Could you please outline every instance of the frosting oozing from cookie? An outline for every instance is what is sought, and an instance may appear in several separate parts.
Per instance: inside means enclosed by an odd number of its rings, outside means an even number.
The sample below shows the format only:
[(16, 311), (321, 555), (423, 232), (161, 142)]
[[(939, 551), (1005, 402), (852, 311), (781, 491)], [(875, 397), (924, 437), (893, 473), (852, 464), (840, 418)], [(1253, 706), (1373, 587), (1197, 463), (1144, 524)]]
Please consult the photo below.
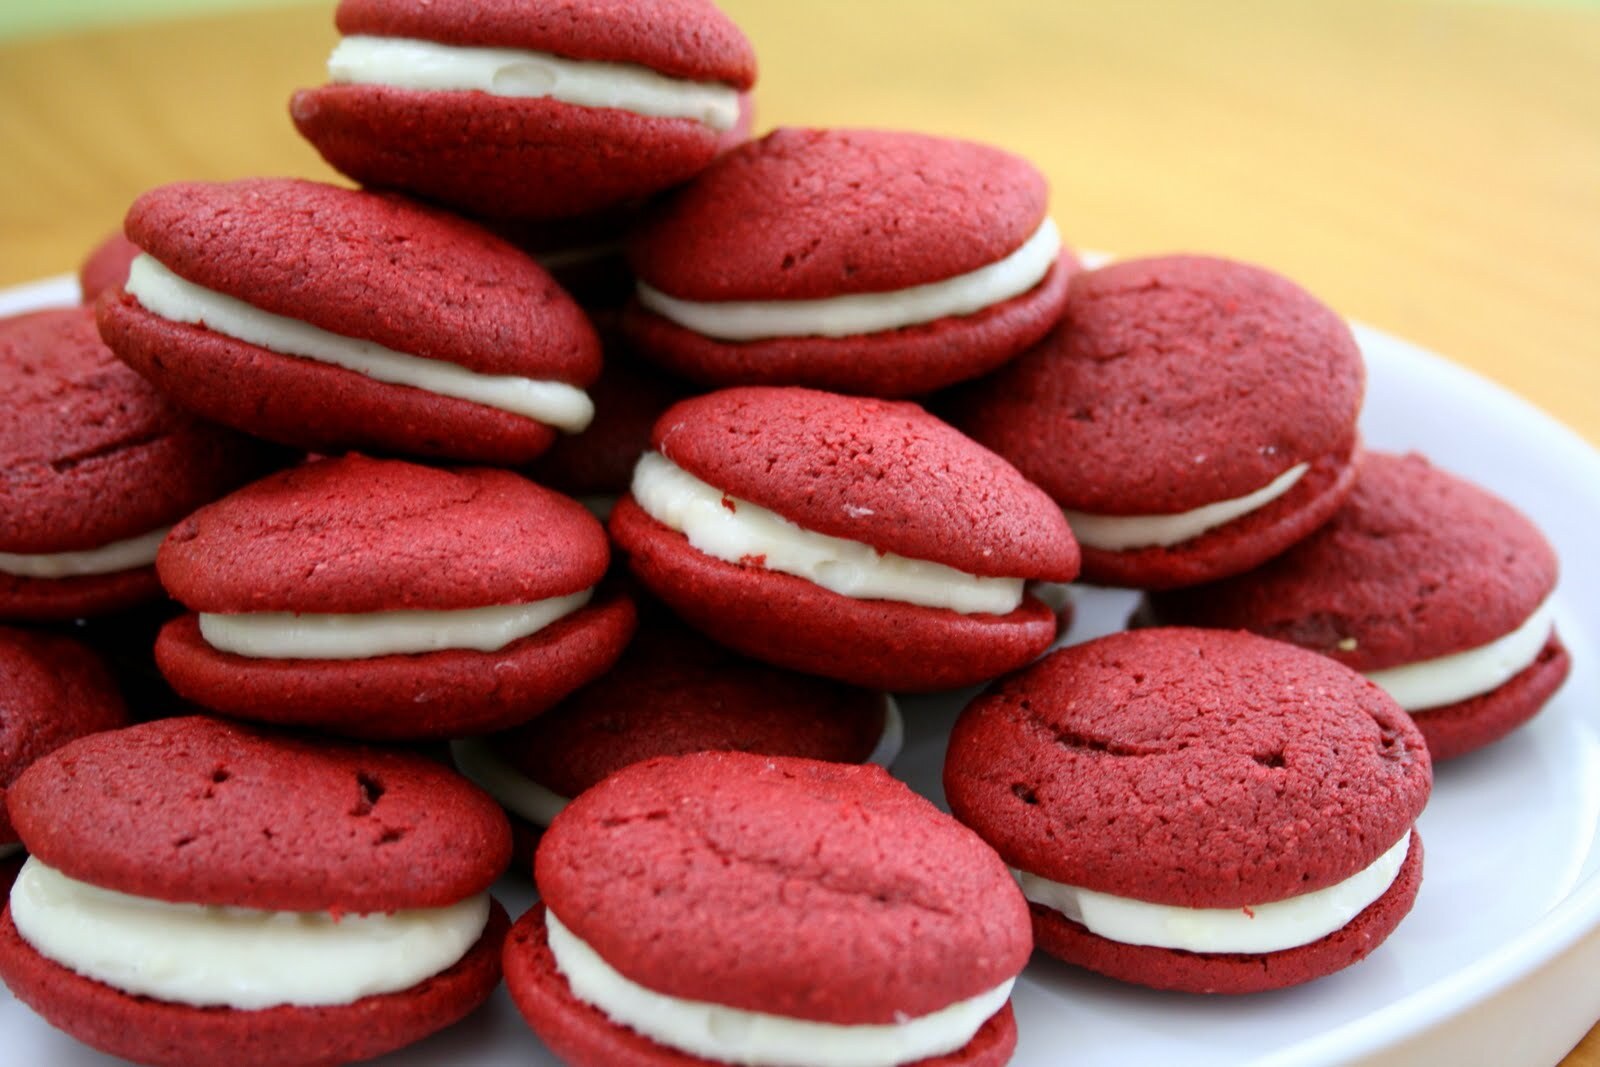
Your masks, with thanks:
[(618, 109), (649, 117), (691, 119), (719, 132), (732, 129), (739, 117), (738, 90), (726, 84), (672, 78), (638, 64), (574, 60), (549, 53), (523, 49), (453, 46), (425, 40), (356, 35), (343, 38), (327, 60), (330, 79), (337, 84), (362, 84), (423, 91), (477, 91), (512, 98), (547, 98), (583, 107)]
[(688, 473), (657, 452), (641, 456), (630, 490), (642, 509), (658, 522), (684, 535), (695, 549), (728, 563), (750, 564), (804, 578), (830, 591), (858, 599), (885, 599), (968, 614), (1008, 614), (1023, 602), (1023, 578), (985, 577), (965, 573), (945, 565), (879, 551), (870, 545), (807, 530), (767, 509), (732, 497)]
[(563, 382), (479, 373), (457, 364), (405, 354), (370, 341), (340, 335), (297, 320), (261, 310), (241, 300), (185, 280), (150, 255), (142, 254), (132, 263), (125, 289), (150, 313), (170, 321), (199, 326), (273, 352), (332, 364), (385, 383), (407, 386), (516, 414), (569, 433), (581, 432), (593, 418), (593, 404), (583, 390)]

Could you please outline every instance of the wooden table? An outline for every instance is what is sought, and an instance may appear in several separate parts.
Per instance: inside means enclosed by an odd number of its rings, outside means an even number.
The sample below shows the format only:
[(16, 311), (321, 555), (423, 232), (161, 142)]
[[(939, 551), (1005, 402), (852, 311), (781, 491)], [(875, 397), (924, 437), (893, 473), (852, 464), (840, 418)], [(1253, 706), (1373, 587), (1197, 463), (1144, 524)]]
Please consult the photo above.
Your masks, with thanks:
[[(1029, 0), (807, 0), (723, 0), (762, 55), (758, 124), (853, 124), (919, 128), (993, 141), (1036, 159), (1053, 180), (1054, 215), (1071, 243), (1126, 254), (1179, 250), (1216, 252), (1269, 265), (1295, 278), (1344, 312), (1446, 354), (1522, 394), (1600, 444), (1600, 9), (1360, 0), (1318, 5), (1231, 0), (1074, 4)], [(329, 3), (0, 44), (0, 285), (74, 268), (140, 190), (168, 180), (282, 173), (324, 176), (330, 173), (293, 132), (285, 108), (292, 88), (319, 83), (333, 37)], [(1568, 1067), (1600, 1067), (1600, 1028), (1565, 1061)]]

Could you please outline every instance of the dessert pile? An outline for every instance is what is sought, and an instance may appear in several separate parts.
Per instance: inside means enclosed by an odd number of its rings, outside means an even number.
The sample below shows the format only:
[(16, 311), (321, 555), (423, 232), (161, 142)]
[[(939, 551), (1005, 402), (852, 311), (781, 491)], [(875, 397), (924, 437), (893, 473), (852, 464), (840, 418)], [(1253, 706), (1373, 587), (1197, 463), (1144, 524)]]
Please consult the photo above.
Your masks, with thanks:
[[(1552, 624), (1557, 561), (1541, 533), (1506, 503), (1418, 457), (1364, 453), (1357, 431), (1366, 371), (1345, 321), (1291, 281), (1261, 267), (1190, 254), (1084, 266), (1051, 220), (1045, 176), (1001, 148), (905, 131), (784, 128), (753, 138), (755, 52), (710, 0), (341, 0), (328, 83), (293, 95), (293, 124), (354, 187), (274, 176), (150, 189), (82, 268), (83, 306), (0, 320), (0, 678), (1, 980), (48, 1022), (94, 1048), (146, 1064), (325, 1064), (378, 1057), (457, 1023), (504, 983), (536, 1039), (570, 1064), (991, 1067), (1009, 1060), (1019, 1034), (1009, 995), (1034, 950), (1130, 984), (1237, 995), (1312, 981), (1376, 952), (1417, 898), (1433, 763), (1492, 744), (1545, 706), (1571, 666)], [(890, 773), (912, 718), (891, 695), (978, 687), (948, 737), (944, 812)], [(1074, 579), (1149, 592), (1125, 632), (1064, 647)], [(500, 878), (533, 879), (542, 902), (513, 917), (490, 894)]]

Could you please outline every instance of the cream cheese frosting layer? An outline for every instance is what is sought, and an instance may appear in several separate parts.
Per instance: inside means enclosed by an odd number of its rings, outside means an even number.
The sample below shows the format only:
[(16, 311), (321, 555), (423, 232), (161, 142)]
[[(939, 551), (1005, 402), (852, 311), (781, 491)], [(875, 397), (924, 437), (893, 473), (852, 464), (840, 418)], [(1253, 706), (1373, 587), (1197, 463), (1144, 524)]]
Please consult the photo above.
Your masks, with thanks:
[(0, 572), (26, 578), (54, 579), (111, 574), (153, 565), (160, 545), (168, 533), (168, 527), (94, 548), (53, 553), (31, 554), (0, 553)]
[(737, 564), (758, 561), (763, 568), (800, 577), (837, 594), (858, 599), (879, 599), (950, 610), (963, 614), (988, 613), (1002, 615), (1014, 611), (1022, 602), (1024, 583), (1022, 578), (980, 577), (938, 563), (882, 553), (868, 545), (807, 530), (769, 510), (728, 495), (688, 473), (657, 452), (642, 455), (634, 473), (630, 491), (641, 508), (659, 523), (683, 534), (695, 549), (722, 561)]
[(952, 1052), (967, 1044), (987, 1020), (1005, 1005), (1015, 979), (926, 1015), (889, 1024), (840, 1025), (791, 1018), (669, 996), (641, 986), (620, 974), (546, 909), (547, 939), (558, 970), (565, 976), (575, 997), (597, 1008), (610, 1019), (668, 1047), (713, 1060), (762, 1067), (890, 1067)]
[[(470, 738), (451, 742), (452, 755), (458, 769), (487, 792), (507, 810), (538, 826), (546, 827), (571, 801), (524, 775), (501, 758), (487, 738)], [(904, 733), (903, 718), (892, 696), (885, 694), (885, 725), (877, 745), (867, 761), (888, 768), (903, 748)]]
[(511, 98), (547, 98), (583, 107), (619, 109), (647, 117), (690, 119), (723, 133), (739, 121), (738, 91), (724, 84), (672, 78), (640, 65), (571, 59), (536, 51), (504, 48), (451, 46), (425, 40), (353, 35), (340, 40), (328, 60), (329, 76), (334, 83), (376, 85), (408, 90), (437, 91), (476, 91)]
[(283, 612), (199, 615), (199, 628), (206, 643), (221, 651), (252, 658), (341, 660), (457, 649), (492, 652), (538, 631), (589, 603), (593, 589), (530, 603), (442, 611), (404, 610), (358, 614), (300, 614)]
[(1367, 673), (1367, 677), (1385, 690), (1408, 712), (1421, 712), (1472, 698), (1497, 688), (1534, 663), (1553, 632), (1554, 612), (1552, 599), (1547, 598), (1517, 629), (1487, 644), (1462, 652)]
[(487, 892), (443, 908), (402, 910), (391, 914), (333, 916), (322, 912), (281, 912), (169, 902), (129, 895), (80, 882), (30, 857), (11, 891), (11, 915), (21, 937), (42, 955), (75, 972), (127, 993), (183, 1004), (257, 1010), (280, 1005), (312, 1006), (349, 1004), (361, 998), (410, 988), (458, 963), (481, 936), (491, 911)]
[(151, 256), (142, 252), (131, 264), (125, 289), (149, 312), (167, 320), (197, 326), (274, 352), (331, 364), (388, 384), (401, 385), (505, 411), (572, 433), (582, 432), (594, 417), (593, 403), (584, 391), (567, 383), (479, 373), (452, 363), (405, 354), (368, 341), (336, 334), (294, 319), (267, 312), (238, 299), (195, 284), (180, 277)]
[(1303, 463), (1291, 467), (1260, 489), (1241, 497), (1215, 502), (1189, 511), (1177, 513), (1128, 516), (1111, 516), (1063, 509), (1071, 530), (1082, 545), (1106, 551), (1120, 551), (1156, 546), (1164, 547), (1179, 544), (1261, 508), (1287, 493), (1309, 469), (1309, 464)]
[(948, 317), (970, 315), (1028, 292), (1044, 278), (1060, 254), (1061, 242), (1055, 223), (1049, 217), (1015, 252), (980, 269), (936, 282), (891, 291), (802, 300), (697, 302), (675, 298), (639, 280), (636, 286), (641, 304), (679, 325), (711, 338), (737, 342), (807, 336), (835, 338), (900, 329)]
[(1396, 878), (1409, 851), (1410, 831), (1365, 869), (1332, 886), (1279, 901), (1235, 908), (1195, 908), (1146, 902), (1059, 883), (1025, 871), (1015, 872), (1027, 900), (1049, 907), (1101, 937), (1121, 943), (1205, 953), (1263, 953), (1285, 950), (1314, 942), (1343, 927), (1386, 892)]

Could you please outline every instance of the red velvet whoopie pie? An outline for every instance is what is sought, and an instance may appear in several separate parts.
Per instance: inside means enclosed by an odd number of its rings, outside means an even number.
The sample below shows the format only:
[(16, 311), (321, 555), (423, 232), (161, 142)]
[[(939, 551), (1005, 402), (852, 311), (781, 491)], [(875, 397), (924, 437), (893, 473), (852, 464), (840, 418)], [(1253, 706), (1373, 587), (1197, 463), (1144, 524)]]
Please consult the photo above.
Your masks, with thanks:
[(1242, 572), (1279, 553), (1326, 521), (1355, 484), (1356, 426), (1366, 380), (1362, 357), (1345, 321), (1295, 284), (1263, 268), (1211, 257), (1169, 256), (1119, 262), (1073, 277), (1061, 323), (1040, 344), (993, 376), (957, 391), (939, 406), (959, 428), (1012, 462), (1065, 509), (1083, 551), (1083, 578), (1093, 583), (1147, 588), (1177, 588)]
[(322, 454), (357, 449), (507, 465), (527, 462), (549, 447), (559, 432), (580, 432), (594, 413), (584, 390), (600, 372), (599, 342), (583, 313), (542, 268), (514, 247), (480, 227), (405, 199), (295, 179), (262, 178), (226, 183), (183, 182), (149, 191), (134, 201), (126, 220), (126, 233), (141, 249), (124, 284), (103, 294), (97, 306), (101, 334), (118, 356), (186, 409), (252, 434)]
[(176, 527), (162, 547), (157, 565), (166, 588), (192, 612), (165, 625), (156, 643), (156, 662), (179, 695), (230, 716), (383, 740), (442, 739), (505, 729), (529, 720), (610, 667), (632, 634), (635, 613), (627, 598), (596, 590), (610, 559), (603, 528), (582, 506), (508, 471), (483, 468), (437, 469), (399, 461), (350, 456), (316, 461), (254, 484), (197, 513)]
[(341, 1063), (369, 1058), (410, 1044), (457, 1021), (486, 1000), (500, 982), (500, 950), (510, 921), (487, 891), (509, 859), (510, 839), (504, 816), (490, 798), (446, 768), (421, 755), (334, 743), (197, 717), (164, 720), (78, 739), (35, 762), (10, 790), (7, 802), (30, 855), (0, 919), (0, 976), (16, 997), (72, 1037), (114, 1056), (170, 1067)]
[(680, 616), (716, 640), (765, 662), (872, 688), (923, 691), (971, 685), (1022, 665), (1046, 649), (1057, 632), (1052, 610), (1023, 590), (1027, 580), (1068, 581), (1077, 572), (1077, 548), (1058, 507), (1005, 462), (913, 404), (846, 396), (796, 388), (745, 387), (685, 400), (662, 414), (630, 488), (611, 515), (609, 528), (635, 576)]
[(777, 1048), (787, 1059), (813, 1042), (852, 1054), (851, 1063), (914, 1063), (924, 1067), (999, 1067), (1009, 1059), (1017, 1038), (1008, 995), (1031, 950), (1026, 905), (1005, 866), (976, 836), (880, 768), (730, 752), (653, 759), (624, 769), (579, 797), (555, 819), (537, 851), (536, 878), (543, 902), (517, 923), (505, 947), (505, 973), (511, 997), (539, 1037), (567, 1064), (687, 1067), (713, 1061), (755, 1063)]
[(328, 61), (330, 84), (295, 93), (289, 109), (297, 128), (335, 168), (366, 185), (402, 190), (476, 217), (527, 220), (580, 216), (637, 200), (690, 178), (712, 161), (738, 129), (756, 73), (754, 52), (740, 30), (708, 0), (432, 0), (428, 3), (341, 0), (335, 20), (342, 38)]
[(708, 385), (797, 385), (876, 396), (911, 397), (992, 371), (1043, 337), (1059, 317), (1077, 260), (1062, 244), (1047, 211), (1047, 182), (1031, 163), (988, 145), (919, 134), (871, 130), (781, 129), (731, 151), (659, 206), (629, 240), (629, 259), (640, 284), (623, 322), (639, 352), (681, 375)]
[(517, 848), (516, 861), (530, 871), (536, 837), (571, 799), (623, 767), (654, 757), (718, 750), (890, 766), (903, 743), (903, 722), (892, 696), (763, 664), (713, 643), (655, 607), (642, 608), (640, 630), (612, 670), (525, 725), (502, 733), (452, 743), (457, 766), (497, 798), (511, 815)]
[(1431, 760), (1421, 735), (1402, 709), (1377, 686), (1324, 656), (1248, 633), (1158, 627), (1121, 633), (1064, 648), (994, 686), (964, 709), (952, 733), (943, 775), (951, 811), (990, 843), (1014, 870), (1031, 905), (1037, 947), (1052, 956), (1120, 980), (1163, 989), (1205, 993), (1252, 993), (1305, 982), (1351, 965), (1375, 949), (1410, 911), (1422, 877), (1422, 849), (1414, 825), (1432, 789)]
[(163, 598), (153, 565), (158, 544), (168, 527), (202, 505), (265, 472), (283, 459), (277, 450), (191, 416), (116, 359), (97, 334), (92, 311), (82, 307), (37, 312), (0, 321), (0, 537), (0, 619), (35, 622), (108, 614)]
[(1365, 674), (1387, 690), (1411, 714), (1436, 762), (1482, 748), (1529, 720), (1551, 699), (1570, 673), (1571, 658), (1556, 633), (1551, 600), (1559, 574), (1555, 552), (1537, 528), (1513, 506), (1480, 487), (1435, 468), (1423, 456), (1364, 453), (1354, 491), (1327, 525), (1262, 567), (1227, 580), (1151, 596), (1150, 614), (1162, 623), (1248, 630), (1319, 652)]

